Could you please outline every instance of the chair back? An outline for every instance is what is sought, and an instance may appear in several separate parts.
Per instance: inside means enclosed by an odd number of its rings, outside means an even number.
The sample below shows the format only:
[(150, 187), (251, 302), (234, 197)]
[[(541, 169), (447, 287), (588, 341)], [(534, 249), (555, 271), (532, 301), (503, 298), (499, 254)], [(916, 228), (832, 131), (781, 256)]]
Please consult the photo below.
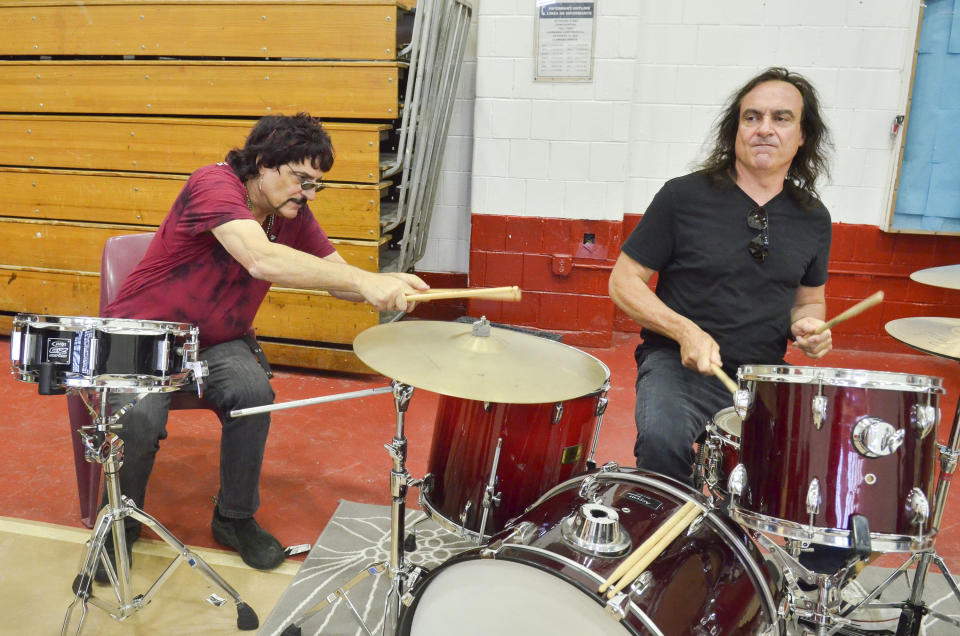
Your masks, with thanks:
[(105, 243), (101, 258), (100, 289), (100, 299), (99, 303), (100, 313), (116, 297), (124, 281), (142, 259), (155, 233), (140, 233), (109, 237)]

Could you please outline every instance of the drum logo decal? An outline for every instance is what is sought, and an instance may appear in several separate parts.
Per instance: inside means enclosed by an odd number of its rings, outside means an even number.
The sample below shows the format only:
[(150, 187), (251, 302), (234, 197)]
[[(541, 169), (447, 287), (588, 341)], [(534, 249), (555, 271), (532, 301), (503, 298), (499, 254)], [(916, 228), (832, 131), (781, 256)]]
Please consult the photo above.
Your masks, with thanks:
[(636, 492), (631, 491), (625, 494), (624, 497), (654, 510), (658, 510), (663, 507), (663, 503), (658, 500)]
[(578, 444), (578, 445), (566, 447), (562, 450), (561, 457), (561, 465), (573, 464), (577, 462), (582, 458), (583, 452), (582, 445)]
[(59, 338), (51, 338), (47, 340), (47, 361), (60, 364), (65, 364), (70, 362), (71, 356), (71, 339)]

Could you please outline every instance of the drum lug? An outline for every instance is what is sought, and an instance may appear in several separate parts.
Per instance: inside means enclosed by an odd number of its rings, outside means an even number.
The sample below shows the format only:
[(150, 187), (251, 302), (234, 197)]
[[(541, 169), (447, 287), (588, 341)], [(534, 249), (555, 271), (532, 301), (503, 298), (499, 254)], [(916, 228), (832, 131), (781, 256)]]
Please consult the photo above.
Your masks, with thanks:
[(753, 399), (753, 395), (752, 391), (745, 389), (738, 389), (733, 396), (734, 407), (737, 414), (740, 416), (741, 420), (745, 419), (752, 404)]
[(822, 500), (819, 481), (817, 478), (813, 478), (809, 484), (805, 499), (806, 509), (807, 512), (810, 516), (810, 525), (813, 526), (813, 519), (815, 515), (819, 513), (820, 507)]
[(579, 496), (580, 498), (592, 503), (596, 503), (600, 500), (597, 494), (600, 485), (595, 474), (591, 474), (585, 478), (581, 484), (579, 491)]
[(463, 528), (467, 527), (468, 521), (471, 517), (472, 507), (472, 501), (467, 501), (462, 511), (459, 516), (460, 523)]
[(727, 489), (730, 494), (738, 497), (742, 497), (746, 489), (747, 475), (746, 467), (742, 463), (738, 463), (731, 472), (727, 484)]
[(823, 395), (815, 395), (812, 400), (812, 409), (813, 423), (817, 430), (821, 429), (826, 418), (827, 404), (827, 398)]
[(564, 410), (564, 406), (562, 402), (559, 402), (554, 405), (551, 420), (553, 425), (557, 425), (561, 421), (563, 414)]
[(598, 400), (595, 412), (595, 416), (598, 417), (602, 416), (605, 412), (609, 401), (607, 397), (600, 397)]
[(869, 458), (875, 458), (892, 454), (897, 451), (904, 441), (906, 430), (897, 430), (889, 423), (879, 418), (866, 416), (859, 419), (851, 434), (854, 447), (862, 455)]
[(629, 600), (628, 595), (622, 592), (620, 592), (608, 600), (605, 606), (605, 610), (618, 621), (622, 621), (626, 617)]
[(922, 491), (914, 486), (911, 490), (907, 498), (906, 509), (911, 518), (911, 524), (918, 525), (921, 534), (924, 526), (929, 517), (930, 511), (929, 501)]
[(939, 416), (939, 410), (930, 405), (920, 405), (916, 404), (911, 407), (911, 421), (921, 439), (925, 438), (929, 433), (937, 427)]

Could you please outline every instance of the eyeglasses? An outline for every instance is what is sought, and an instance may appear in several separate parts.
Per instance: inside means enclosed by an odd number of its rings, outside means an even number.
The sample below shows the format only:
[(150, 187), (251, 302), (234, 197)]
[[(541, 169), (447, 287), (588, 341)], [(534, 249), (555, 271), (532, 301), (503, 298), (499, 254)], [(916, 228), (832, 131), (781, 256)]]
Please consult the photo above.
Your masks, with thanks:
[[(327, 186), (321, 181), (315, 181), (308, 179), (306, 179), (296, 174), (294, 170), (287, 165), (293, 175), (300, 183), (301, 190), (306, 191), (316, 190), (318, 192), (324, 189)], [(281, 171), (277, 168), (278, 173)]]
[(748, 249), (752, 257), (759, 262), (764, 262), (768, 254), (769, 248), (768, 225), (768, 216), (766, 211), (761, 205), (748, 213), (746, 220), (748, 227), (759, 232), (749, 243)]

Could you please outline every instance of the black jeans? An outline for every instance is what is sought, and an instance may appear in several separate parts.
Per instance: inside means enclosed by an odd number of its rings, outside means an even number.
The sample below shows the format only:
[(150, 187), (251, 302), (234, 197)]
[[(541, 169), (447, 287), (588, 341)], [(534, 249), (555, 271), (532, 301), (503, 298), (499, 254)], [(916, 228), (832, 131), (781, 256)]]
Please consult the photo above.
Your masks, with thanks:
[[(234, 340), (208, 347), (199, 352), (198, 358), (207, 362), (209, 374), (204, 383), (205, 390), (203, 397), (217, 406), (221, 414), (219, 511), (224, 517), (243, 518), (253, 516), (260, 505), (259, 480), (270, 420), (270, 413), (234, 418), (228, 415), (233, 410), (272, 403), (275, 397), (266, 373), (244, 340)], [(171, 393), (151, 393), (120, 419), (123, 427), (119, 434), (124, 443), (124, 459), (119, 475), (121, 493), (131, 498), (139, 508), (143, 508), (147, 485), (161, 439), (166, 439), (166, 427), (171, 397)], [(129, 401), (129, 394), (114, 394), (109, 401), (114, 411)], [(127, 527), (138, 525), (128, 518)]]
[(679, 350), (663, 348), (645, 350), (639, 362), (636, 393), (635, 419), (638, 433), (634, 449), (638, 468), (655, 472), (671, 477), (689, 485), (693, 485), (693, 467), (695, 456), (692, 445), (705, 429), (706, 424), (722, 409), (734, 405), (731, 394), (716, 377), (704, 375), (682, 366)]

